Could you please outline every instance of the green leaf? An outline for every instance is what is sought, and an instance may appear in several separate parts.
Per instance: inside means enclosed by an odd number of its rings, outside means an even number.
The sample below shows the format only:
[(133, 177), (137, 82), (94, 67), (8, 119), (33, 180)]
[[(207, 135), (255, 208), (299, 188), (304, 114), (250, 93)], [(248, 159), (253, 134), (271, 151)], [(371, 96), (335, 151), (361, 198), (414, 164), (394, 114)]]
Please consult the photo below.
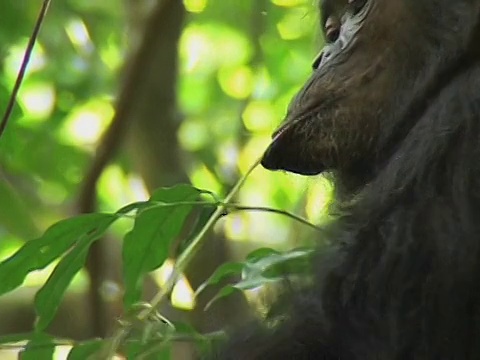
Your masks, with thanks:
[(276, 255), (281, 254), (280, 252), (270, 248), (260, 248), (255, 250), (248, 254), (246, 258), (248, 262), (252, 263), (260, 260), (264, 258), (268, 257), (272, 255)]
[(251, 279), (260, 276), (270, 278), (281, 278), (287, 275), (297, 273), (306, 273), (309, 269), (310, 261), (310, 257), (313, 253), (313, 249), (306, 248), (304, 249), (296, 249), (283, 253), (272, 253), (264, 257), (255, 257), (249, 256), (253, 261), (248, 260), (245, 264), (244, 273), (244, 278)]
[(242, 272), (244, 267), (244, 263), (235, 262), (237, 263), (232, 262), (228, 263), (225, 263), (218, 267), (212, 275), (203, 283), (198, 287), (195, 293), (196, 298), (202, 291), (204, 291), (207, 286), (212, 285), (216, 285), (222, 280), (233, 275), (240, 275)]
[(86, 214), (80, 216), (58, 222), (52, 226), (39, 238), (25, 243), (17, 252), (7, 259), (0, 263), (0, 295), (10, 291), (21, 285), (28, 273), (37, 270), (42, 269), (58, 258), (69, 249), (80, 239), (85, 235), (95, 230), (107, 217), (111, 217), (113, 215), (101, 214)]
[(205, 311), (209, 309), (215, 302), (222, 298), (226, 297), (239, 290), (234, 286), (230, 285), (226, 285), (228, 286), (225, 286), (208, 302), (205, 307)]
[(17, 193), (15, 188), (2, 179), (0, 182), (0, 221), (6, 230), (15, 235), (23, 239), (28, 239), (39, 235), (40, 233), (33, 220), (31, 209), (28, 208)]
[(20, 354), (20, 360), (49, 360), (53, 359), (54, 354), (56, 346), (53, 339), (49, 336), (44, 334), (36, 334), (34, 338), (28, 342), (26, 348)]
[(214, 303), (220, 299), (228, 296), (237, 291), (242, 291), (254, 289), (265, 285), (269, 283), (273, 283), (277, 282), (280, 278), (268, 278), (258, 275), (257, 276), (247, 279), (241, 281), (233, 285), (228, 285), (224, 287), (209, 301), (205, 307), (205, 310), (208, 310)]
[[(123, 247), (123, 253), (125, 288), (124, 303), (127, 308), (140, 300), (143, 275), (161, 266), (166, 259), (172, 242), (179, 236), (187, 217), (193, 209), (193, 205), (181, 204), (177, 206), (156, 206), (148, 207), (138, 212), (132, 231), (125, 236)], [(195, 201), (202, 191), (188, 185), (180, 185), (170, 188), (162, 188), (154, 192), (149, 202), (159, 202), (167, 204)]]
[[(310, 257), (313, 252), (313, 249), (296, 249), (285, 253), (281, 253), (271, 249), (266, 248), (256, 250), (247, 256), (247, 260), (243, 263), (234, 263), (222, 265), (196, 292), (203, 291), (205, 285), (217, 283), (216, 280), (219, 280), (225, 276), (242, 271), (242, 280), (236, 283), (225, 286), (210, 300), (206, 306), (206, 310), (215, 302), (220, 299), (229, 295), (238, 290), (249, 290), (282, 280), (286, 276), (290, 274), (308, 273), (310, 262)], [(223, 265), (226, 268), (222, 269)]]
[(149, 360), (168, 360), (172, 359), (171, 354), (171, 344), (166, 339), (165, 341), (149, 342), (144, 343), (137, 341), (133, 341), (127, 344), (127, 359), (134, 360), (141, 357), (142, 359)]
[(211, 205), (203, 205), (198, 214), (195, 220), (195, 223), (192, 227), (192, 229), (189, 235), (185, 237), (185, 238), (179, 245), (177, 249), (177, 254), (178, 254), (184, 251), (197, 235), (200, 231), (205, 225), (212, 216), (216, 210), (217, 206), (213, 204)]
[(85, 233), (62, 259), (57, 265), (45, 284), (38, 292), (35, 297), (35, 309), (38, 317), (34, 327), (38, 331), (43, 331), (50, 324), (56, 313), (62, 299), (63, 295), (76, 274), (82, 269), (85, 263), (89, 248), (93, 242), (101, 237), (111, 224), (117, 217), (111, 214), (98, 214), (102, 215), (94, 228), (89, 227)]
[(101, 340), (90, 340), (92, 341), (87, 341), (74, 346), (70, 351), (68, 355), (67, 360), (85, 360), (89, 358), (89, 356), (93, 355), (101, 349), (105, 342)]
[(0, 336), (0, 344), (16, 343), (24, 341), (33, 339), (33, 338), (38, 335), (32, 332), (28, 332), (30, 333), (24, 333), (14, 334), (4, 335)]

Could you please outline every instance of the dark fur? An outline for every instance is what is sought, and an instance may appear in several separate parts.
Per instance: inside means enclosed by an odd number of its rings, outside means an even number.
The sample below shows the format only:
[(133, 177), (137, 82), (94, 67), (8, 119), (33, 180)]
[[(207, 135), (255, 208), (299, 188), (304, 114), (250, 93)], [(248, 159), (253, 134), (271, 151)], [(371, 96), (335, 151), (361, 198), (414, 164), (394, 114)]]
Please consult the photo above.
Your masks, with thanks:
[(340, 196), (335, 209), (342, 214), (328, 230), (330, 240), (337, 246), (319, 258), (315, 286), (294, 296), (291, 309), (276, 326), (256, 326), (237, 332), (217, 357), (224, 359), (277, 359), (406, 360), (411, 359), (444, 360), (480, 359), (480, 0), (369, 0), (375, 5), (357, 34), (357, 45), (316, 71), (290, 108), (286, 130), (278, 135), (266, 155), (264, 163), (266, 167), (310, 174), (332, 169)]

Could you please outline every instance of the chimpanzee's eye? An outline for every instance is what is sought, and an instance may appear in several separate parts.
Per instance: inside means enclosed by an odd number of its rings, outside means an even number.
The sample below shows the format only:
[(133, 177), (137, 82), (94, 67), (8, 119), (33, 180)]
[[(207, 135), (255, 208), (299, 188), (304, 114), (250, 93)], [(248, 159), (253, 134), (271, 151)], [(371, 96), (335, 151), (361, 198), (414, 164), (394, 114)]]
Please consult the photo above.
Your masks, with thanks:
[(332, 16), (328, 17), (325, 23), (325, 27), (324, 29), (326, 41), (329, 43), (331, 43), (335, 42), (338, 38), (340, 34), (341, 24), (339, 20), (335, 17)]

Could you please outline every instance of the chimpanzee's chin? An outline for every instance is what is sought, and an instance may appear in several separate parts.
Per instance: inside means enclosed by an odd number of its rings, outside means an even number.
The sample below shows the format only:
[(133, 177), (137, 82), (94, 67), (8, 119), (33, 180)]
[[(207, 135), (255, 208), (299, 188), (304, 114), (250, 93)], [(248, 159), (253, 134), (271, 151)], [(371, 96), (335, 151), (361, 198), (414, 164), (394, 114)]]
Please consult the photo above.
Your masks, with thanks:
[(317, 163), (310, 158), (311, 157), (301, 156), (307, 152), (300, 147), (305, 145), (305, 142), (300, 139), (296, 139), (287, 130), (274, 138), (272, 142), (265, 152), (262, 159), (261, 163), (263, 167), (269, 170), (282, 170), (298, 174), (309, 176), (316, 175), (324, 171), (325, 167), (321, 164)]

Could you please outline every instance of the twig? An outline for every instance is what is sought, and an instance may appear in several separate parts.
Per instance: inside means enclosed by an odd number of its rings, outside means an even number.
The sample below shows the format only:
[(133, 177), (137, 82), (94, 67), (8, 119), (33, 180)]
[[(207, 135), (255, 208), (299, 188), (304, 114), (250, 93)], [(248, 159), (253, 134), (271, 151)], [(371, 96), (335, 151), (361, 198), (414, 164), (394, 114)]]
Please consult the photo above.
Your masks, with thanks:
[(23, 81), (30, 58), (39, 33), (40, 29), (45, 17), (50, 4), (51, 0), (44, 0), (33, 30), (23, 57), (21, 65), (11, 94), (4, 115), (0, 124), (0, 138), (1, 138), (5, 130), (12, 113), (16, 100), (19, 90)]
[(277, 209), (268, 207), (260, 207), (262, 206), (257, 207), (245, 206), (234, 204), (224, 204), (228, 209), (232, 209), (240, 211), (253, 211), (268, 212), (286, 216), (307, 226), (317, 231), (322, 231), (322, 228), (313, 224), (307, 220), (299, 216), (294, 214), (287, 211)]
[[(151, 206), (147, 206), (140, 211), (143, 211), (153, 209), (158, 207), (162, 208), (163, 207), (192, 206), (217, 206), (215, 207), (223, 206), (225, 210), (230, 210), (220, 216), (225, 216), (234, 211), (253, 211), (274, 213), (288, 217), (317, 231), (322, 231), (322, 228), (313, 224), (306, 219), (293, 213), (283, 210), (273, 208), (269, 207), (259, 206), (247, 206), (241, 205), (234, 203), (227, 203), (223, 201), (217, 201), (213, 202), (207, 201), (187, 201), (168, 203), (154, 201)], [(120, 215), (124, 217), (126, 215)]]
[[(154, 297), (150, 303), (151, 307), (145, 309), (138, 314), (137, 320), (142, 321), (148, 318), (158, 307), (177, 282), (179, 274), (181, 274), (198, 251), (202, 245), (205, 234), (209, 231), (220, 217), (223, 216), (228, 205), (243, 185), (248, 177), (259, 164), (261, 159), (258, 159), (249, 169), (245, 175), (239, 179), (232, 189), (227, 195), (224, 200), (217, 208), (203, 227), (193, 239), (185, 250), (181, 253), (176, 262), (172, 272), (165, 284)], [(103, 353), (108, 360), (116, 353), (119, 346), (124, 339), (129, 334), (124, 325), (115, 332), (109, 342), (109, 346), (105, 348)]]
[(186, 249), (179, 256), (175, 264), (173, 271), (165, 285), (151, 301), (151, 307), (144, 310), (138, 315), (138, 319), (142, 320), (148, 317), (152, 312), (156, 310), (164, 298), (171, 290), (178, 279), (179, 274), (183, 272), (191, 260), (193, 258), (200, 248), (205, 235), (213, 226), (216, 222), (224, 213), (227, 208), (229, 203), (237, 193), (253, 170), (259, 165), (260, 159), (254, 163), (243, 177), (241, 177), (224, 199), (223, 204), (220, 204), (203, 227), (190, 243)]

